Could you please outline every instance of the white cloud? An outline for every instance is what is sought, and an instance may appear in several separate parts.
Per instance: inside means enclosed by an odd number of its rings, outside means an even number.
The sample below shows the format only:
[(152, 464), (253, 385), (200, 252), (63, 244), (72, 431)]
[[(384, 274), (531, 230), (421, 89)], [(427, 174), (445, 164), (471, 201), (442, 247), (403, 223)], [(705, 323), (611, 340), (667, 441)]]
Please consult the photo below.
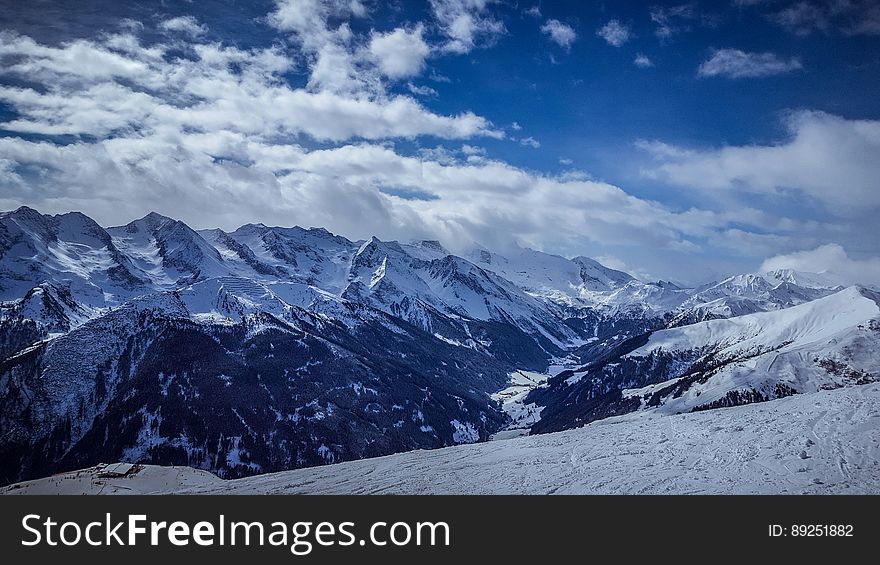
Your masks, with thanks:
[(596, 34), (603, 39), (610, 45), (617, 47), (621, 46), (631, 39), (631, 31), (629, 27), (621, 23), (617, 19), (612, 19), (597, 31)]
[(193, 37), (197, 37), (205, 34), (208, 30), (207, 26), (200, 24), (196, 18), (192, 16), (181, 16), (161, 21), (158, 27), (164, 31), (177, 32), (187, 34)]
[(521, 145), (531, 147), (536, 149), (540, 148), (541, 144), (537, 140), (531, 137), (520, 138), (519, 142)]
[(699, 76), (725, 76), (731, 78), (744, 78), (763, 77), (787, 73), (803, 68), (800, 60), (796, 58), (786, 60), (773, 53), (749, 53), (734, 49), (721, 49), (715, 51), (711, 58), (701, 64), (698, 70)]
[(791, 136), (788, 140), (772, 145), (732, 146), (708, 150), (691, 150), (656, 142), (639, 144), (654, 156), (656, 163), (646, 171), (648, 175), (674, 184), (702, 189), (724, 190), (745, 193), (762, 193), (782, 197), (791, 196), (800, 200), (805, 196), (824, 205), (826, 209), (842, 217), (851, 217), (877, 210), (880, 206), (880, 192), (877, 188), (877, 180), (880, 176), (880, 121), (847, 119), (819, 112), (802, 111), (790, 114), (785, 122)]
[(447, 38), (447, 42), (442, 47), (444, 51), (461, 54), (468, 53), (482, 43), (490, 44), (506, 31), (503, 23), (490, 15), (487, 8), (497, 0), (430, 0), (431, 9), (434, 16)]
[(536, 4), (524, 11), (525, 14), (539, 19), (542, 15), (539, 5)]
[(564, 48), (569, 49), (576, 40), (577, 34), (573, 27), (558, 20), (554, 19), (549, 19), (541, 26), (540, 30), (549, 36), (552, 41)]
[(486, 152), (485, 148), (481, 147), (464, 144), (461, 148), (461, 152), (468, 156), (485, 156)]
[(129, 18), (122, 18), (118, 23), (119, 27), (123, 30), (130, 32), (136, 32), (141, 31), (145, 27), (143, 23)]
[(568, 158), (559, 158), (559, 163), (563, 165), (568, 166), (572, 165), (574, 162), (572, 159)]
[(645, 55), (640, 53), (635, 57), (634, 62), (635, 65), (640, 68), (649, 68), (654, 66), (653, 62), (649, 57)]
[(695, 3), (691, 3), (668, 7), (654, 7), (650, 9), (649, 14), (652, 21), (656, 24), (655, 35), (662, 39), (669, 39), (674, 35), (685, 31), (689, 31), (694, 20), (698, 19), (698, 12)]
[(772, 257), (764, 261), (761, 267), (762, 272), (779, 269), (792, 269), (805, 272), (824, 273), (837, 276), (843, 284), (880, 285), (880, 258), (872, 257), (861, 259), (852, 259), (842, 246), (833, 243), (823, 245), (811, 250), (796, 252)]
[(62, 48), (49, 47), (37, 43), (29, 37), (16, 35), (9, 32), (0, 31), (0, 56), (12, 57), (11, 64), (4, 63), (0, 70), (5, 73), (31, 77), (40, 81), (47, 77), (64, 76), (74, 71), (78, 80), (92, 82), (113, 79), (126, 79), (144, 76), (149, 70), (148, 52), (140, 53), (138, 59), (130, 58), (90, 41), (79, 40), (68, 43)]
[(804, 0), (792, 3), (769, 15), (770, 19), (795, 35), (806, 36), (816, 31), (826, 33), (836, 30), (848, 35), (880, 35), (880, 5), (874, 0)]
[(279, 30), (290, 32), (299, 45), (311, 69), (309, 87), (313, 90), (328, 90), (350, 94), (373, 90), (380, 86), (374, 77), (358, 68), (358, 62), (352, 47), (353, 34), (347, 20), (334, 27), (330, 25), (331, 19), (344, 20), (354, 17), (365, 17), (368, 11), (359, 0), (342, 1), (336, 0), (276, 0), (276, 10), (269, 15), (268, 22)]
[(423, 38), (423, 26), (420, 25), (411, 30), (400, 28), (388, 33), (373, 33), (369, 45), (369, 51), (378, 64), (380, 71), (386, 76), (393, 79), (410, 77), (420, 74), (424, 68), (426, 58), (430, 52), (430, 48)]
[(411, 82), (407, 84), (407, 89), (412, 93), (421, 96), (427, 96), (434, 97), (438, 96), (438, 92), (434, 89), (426, 85), (417, 85)]
[(261, 136), (305, 134), (319, 140), (341, 141), (352, 138), (377, 139), (431, 135), (443, 138), (502, 137), (487, 120), (468, 111), (452, 117), (434, 114), (410, 97), (381, 94), (351, 96), (331, 90), (311, 91), (289, 87), (278, 76), (289, 69), (292, 62), (276, 49), (244, 50), (212, 44), (193, 44), (192, 58), (163, 59), (160, 48), (128, 53), (109, 50), (114, 36), (101, 43), (79, 41), (53, 48), (38, 45), (31, 38), (0, 34), (0, 54), (12, 55), (16, 62), (3, 68), (2, 75), (24, 77), (43, 85), (39, 88), (0, 86), (0, 99), (18, 114), (3, 124), (4, 129), (21, 133), (87, 135), (103, 137), (129, 129), (147, 133), (169, 128), (200, 131), (225, 130)]
[(367, 11), (365, 5), (359, 0), (342, 1), (338, 0), (276, 0), (276, 10), (269, 15), (269, 22), (278, 29), (293, 32), (300, 41), (304, 43), (307, 49), (314, 51), (329, 42), (333, 42), (344, 37), (346, 32), (338, 33), (340, 28), (345, 28), (344, 22), (335, 30), (329, 26), (328, 22), (330, 18), (366, 17)]

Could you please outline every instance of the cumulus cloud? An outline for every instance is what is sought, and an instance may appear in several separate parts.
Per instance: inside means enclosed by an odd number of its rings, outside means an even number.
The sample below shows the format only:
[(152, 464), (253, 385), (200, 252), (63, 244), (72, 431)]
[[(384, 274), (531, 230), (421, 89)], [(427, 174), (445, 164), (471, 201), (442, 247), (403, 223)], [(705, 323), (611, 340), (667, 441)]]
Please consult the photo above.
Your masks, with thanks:
[(368, 9), (358, 0), (343, 1), (307, 0), (276, 0), (276, 10), (269, 14), (268, 22), (276, 28), (289, 33), (297, 42), (311, 70), (308, 87), (314, 90), (329, 90), (348, 94), (374, 90), (381, 86), (371, 74), (358, 68), (358, 61), (352, 45), (354, 37), (348, 19), (365, 17)]
[(541, 26), (540, 30), (549, 36), (552, 41), (564, 48), (569, 49), (576, 40), (577, 34), (574, 28), (556, 19), (549, 19)]
[(520, 138), (519, 142), (521, 145), (531, 147), (536, 149), (540, 148), (541, 144), (537, 140), (531, 137)]
[(880, 258), (872, 257), (861, 259), (852, 259), (842, 246), (833, 243), (820, 246), (815, 249), (774, 256), (764, 261), (761, 268), (764, 272), (779, 269), (790, 269), (801, 271), (819, 273), (825, 273), (847, 285), (858, 284), (880, 286)]
[(725, 76), (731, 78), (746, 78), (763, 77), (788, 73), (802, 68), (802, 64), (798, 58), (785, 59), (773, 53), (749, 53), (736, 49), (721, 49), (715, 51), (711, 57), (700, 65), (698, 69), (698, 75), (707, 77), (718, 76)]
[(645, 171), (647, 175), (679, 185), (696, 188), (770, 194), (781, 196), (794, 194), (810, 198), (841, 217), (851, 217), (880, 209), (880, 190), (876, 187), (880, 174), (880, 120), (851, 120), (820, 112), (801, 111), (790, 114), (785, 122), (790, 138), (777, 144), (733, 146), (707, 150), (692, 150), (657, 142), (641, 142), (640, 146), (652, 154), (656, 162)]
[[(328, 22), (330, 18), (343, 19), (350, 17), (364, 18), (368, 12), (366, 7), (360, 0), (338, 1), (312, 0), (276, 0), (276, 8), (268, 17), (269, 23), (281, 30), (293, 32), (302, 43), (312, 50), (344, 37), (347, 25), (343, 22), (335, 30)], [(338, 36), (341, 29), (342, 33)]]
[(610, 45), (618, 48), (631, 39), (631, 31), (629, 27), (621, 23), (617, 19), (612, 19), (596, 32), (598, 36), (602, 38)]
[(374, 33), (369, 44), (369, 51), (376, 61), (381, 72), (386, 76), (393, 79), (410, 77), (420, 74), (424, 68), (426, 58), (430, 52), (430, 48), (423, 38), (423, 26), (420, 25), (411, 30), (400, 28), (388, 33)]
[(195, 17), (191, 16), (181, 16), (161, 21), (158, 27), (162, 30), (172, 32), (178, 32), (187, 34), (194, 37), (204, 35), (208, 30), (206, 26), (199, 23)]
[(489, 13), (488, 6), (497, 0), (430, 0), (432, 12), (447, 39), (442, 49), (448, 52), (462, 54), (467, 53), (482, 44), (490, 44), (506, 31), (504, 24)]
[(255, 135), (307, 135), (319, 140), (341, 141), (352, 138), (377, 139), (431, 135), (443, 138), (467, 138), (480, 135), (503, 136), (485, 119), (467, 111), (454, 117), (434, 114), (407, 96), (386, 96), (376, 92), (369, 96), (347, 96), (332, 89), (313, 91), (293, 88), (278, 78), (291, 67), (291, 61), (276, 49), (246, 50), (214, 44), (193, 44), (191, 58), (167, 58), (160, 47), (126, 53), (110, 47), (113, 36), (100, 42), (79, 41), (52, 48), (41, 45), (26, 37), (0, 34), (0, 55), (12, 55), (17, 62), (3, 68), (3, 74), (42, 82), (42, 88), (0, 86), (0, 99), (18, 114), (2, 126), (13, 132), (52, 135), (87, 135), (103, 137), (129, 130), (152, 131), (170, 128), (201, 131), (226, 129)]
[(634, 59), (634, 63), (637, 67), (642, 68), (649, 68), (654, 66), (653, 61), (647, 56), (643, 54), (639, 53)]

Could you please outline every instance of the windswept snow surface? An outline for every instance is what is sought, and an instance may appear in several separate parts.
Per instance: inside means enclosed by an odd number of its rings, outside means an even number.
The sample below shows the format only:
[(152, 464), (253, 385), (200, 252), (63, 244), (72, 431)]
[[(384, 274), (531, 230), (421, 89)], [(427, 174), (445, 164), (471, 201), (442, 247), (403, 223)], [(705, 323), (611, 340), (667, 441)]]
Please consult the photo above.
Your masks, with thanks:
[(13, 485), (0, 491), (4, 494), (184, 494), (716, 494), (880, 494), (880, 385), (876, 383), (712, 411), (668, 416), (640, 413), (597, 421), (576, 430), (403, 454), (226, 481), (201, 471), (183, 467), (146, 467), (138, 473), (125, 478), (98, 478), (98, 467)]

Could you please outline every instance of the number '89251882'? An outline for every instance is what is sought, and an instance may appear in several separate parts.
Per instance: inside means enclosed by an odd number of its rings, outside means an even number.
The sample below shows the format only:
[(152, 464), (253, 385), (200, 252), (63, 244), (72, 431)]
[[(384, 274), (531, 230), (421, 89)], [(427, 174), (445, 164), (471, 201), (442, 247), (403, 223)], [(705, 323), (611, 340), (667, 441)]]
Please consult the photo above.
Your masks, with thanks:
[(790, 535), (793, 537), (853, 537), (853, 526), (845, 524), (794, 524), (790, 526)]

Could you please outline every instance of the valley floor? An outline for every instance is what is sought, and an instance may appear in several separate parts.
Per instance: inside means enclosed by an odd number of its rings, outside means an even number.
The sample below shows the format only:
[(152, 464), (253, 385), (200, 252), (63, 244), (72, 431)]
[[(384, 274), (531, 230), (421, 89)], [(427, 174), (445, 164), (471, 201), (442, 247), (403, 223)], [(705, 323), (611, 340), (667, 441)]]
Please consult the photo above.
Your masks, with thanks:
[(135, 474), (120, 478), (98, 478), (97, 467), (14, 485), (0, 490), (4, 494), (162, 494), (166, 493), (237, 494), (615, 494), (752, 494), (803, 493), (830, 494), (880, 494), (880, 383), (787, 397), (776, 401), (682, 415), (660, 416), (644, 412), (598, 421), (570, 431), (396, 455), (227, 481), (191, 468), (146, 466)]

